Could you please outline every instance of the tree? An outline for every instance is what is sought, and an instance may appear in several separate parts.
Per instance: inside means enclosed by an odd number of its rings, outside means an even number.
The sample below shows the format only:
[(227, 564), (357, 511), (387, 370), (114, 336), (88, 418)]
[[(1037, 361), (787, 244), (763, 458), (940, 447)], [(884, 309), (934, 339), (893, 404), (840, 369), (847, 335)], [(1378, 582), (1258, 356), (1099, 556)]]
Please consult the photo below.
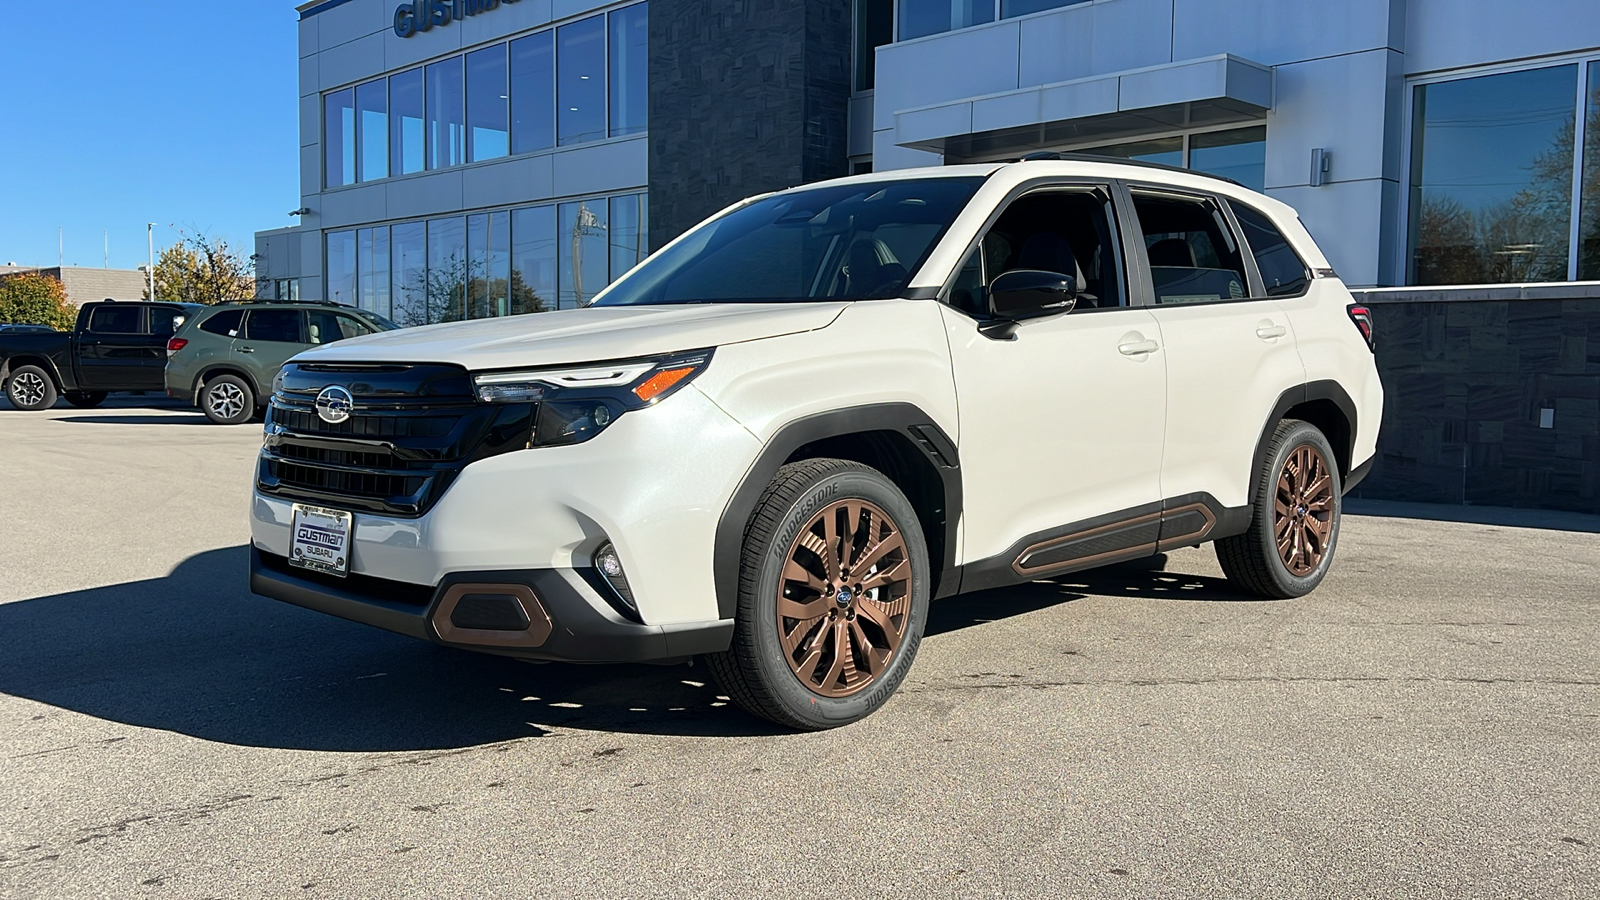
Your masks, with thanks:
[(180, 231), (181, 239), (161, 252), (155, 267), (155, 283), (156, 297), (167, 300), (215, 304), (230, 300), (250, 299), (256, 295), (253, 257), (232, 249), (225, 239), (215, 238), (201, 231), (190, 234)]
[(64, 286), (57, 278), (35, 273), (21, 273), (0, 278), (0, 323), (46, 325), (61, 331), (71, 331), (75, 326), (78, 308), (67, 302)]

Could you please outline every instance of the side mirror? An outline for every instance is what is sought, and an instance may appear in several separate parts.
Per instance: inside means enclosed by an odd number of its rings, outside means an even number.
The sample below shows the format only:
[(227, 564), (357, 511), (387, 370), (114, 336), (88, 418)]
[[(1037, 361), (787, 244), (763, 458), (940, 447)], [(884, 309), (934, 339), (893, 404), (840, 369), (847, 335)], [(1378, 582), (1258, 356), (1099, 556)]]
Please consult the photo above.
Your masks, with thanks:
[(990, 313), (999, 320), (1015, 321), (1070, 312), (1076, 304), (1078, 294), (1076, 278), (1057, 272), (1020, 269), (1005, 272), (994, 279), (989, 288)]

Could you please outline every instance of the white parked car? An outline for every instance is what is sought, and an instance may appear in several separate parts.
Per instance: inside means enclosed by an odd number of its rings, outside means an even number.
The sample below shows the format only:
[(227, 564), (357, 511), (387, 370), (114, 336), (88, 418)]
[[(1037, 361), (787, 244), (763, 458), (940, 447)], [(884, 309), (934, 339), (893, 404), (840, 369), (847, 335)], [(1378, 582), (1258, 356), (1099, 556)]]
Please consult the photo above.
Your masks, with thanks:
[(914, 660), (932, 600), (1214, 542), (1224, 571), (1241, 591), (1286, 599), (1312, 591), (1328, 572), (1339, 538), (1341, 497), (1372, 465), (1383, 397), (1371, 350), (1371, 325), (1288, 206), (1222, 179), (1157, 166), (1056, 157), (856, 176), (754, 198), (724, 211), (671, 243), (581, 309), (419, 328), (350, 340), (297, 355), (275, 384), (253, 506), (252, 589), (263, 595), (446, 645), (529, 659), (605, 662), (705, 659), (730, 696), (752, 712), (796, 729), (838, 726), (872, 713), (896, 690)]

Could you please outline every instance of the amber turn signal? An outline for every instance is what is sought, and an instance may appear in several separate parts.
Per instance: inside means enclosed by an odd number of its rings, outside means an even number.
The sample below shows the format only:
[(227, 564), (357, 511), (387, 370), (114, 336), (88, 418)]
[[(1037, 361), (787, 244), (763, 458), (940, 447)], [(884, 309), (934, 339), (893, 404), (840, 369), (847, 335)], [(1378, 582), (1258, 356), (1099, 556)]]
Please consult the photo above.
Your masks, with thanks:
[(647, 403), (669, 390), (681, 381), (695, 372), (697, 367), (684, 367), (660, 371), (633, 389), (633, 393), (642, 401)]

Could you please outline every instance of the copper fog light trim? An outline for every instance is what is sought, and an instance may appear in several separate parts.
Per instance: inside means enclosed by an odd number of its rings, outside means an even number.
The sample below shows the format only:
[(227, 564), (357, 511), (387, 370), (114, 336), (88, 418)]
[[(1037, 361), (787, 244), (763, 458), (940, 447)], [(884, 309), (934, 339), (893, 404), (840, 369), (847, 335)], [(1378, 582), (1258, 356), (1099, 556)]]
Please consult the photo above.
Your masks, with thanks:
[(902, 533), (890, 516), (877, 506), (864, 500), (848, 499), (832, 503), (816, 513), (790, 544), (780, 576), (776, 609), (779, 642), (791, 670), (809, 690), (824, 697), (844, 697), (863, 691), (885, 672), (905, 635), (911, 612), (912, 566)]
[[(431, 618), (436, 633), (445, 642), (455, 644), (513, 648), (538, 648), (547, 641), (553, 630), (552, 620), (531, 588), (518, 584), (481, 584), (464, 583), (451, 586), (442, 597)], [(453, 624), (451, 617), (463, 598), (470, 595), (512, 596), (520, 604), (530, 624), (524, 631), (461, 628)]]
[(1305, 577), (1314, 573), (1329, 550), (1333, 531), (1333, 479), (1327, 461), (1317, 449), (1310, 445), (1301, 445), (1291, 452), (1280, 473), (1274, 500), (1274, 538), (1278, 553), (1288, 571), (1296, 577)]

